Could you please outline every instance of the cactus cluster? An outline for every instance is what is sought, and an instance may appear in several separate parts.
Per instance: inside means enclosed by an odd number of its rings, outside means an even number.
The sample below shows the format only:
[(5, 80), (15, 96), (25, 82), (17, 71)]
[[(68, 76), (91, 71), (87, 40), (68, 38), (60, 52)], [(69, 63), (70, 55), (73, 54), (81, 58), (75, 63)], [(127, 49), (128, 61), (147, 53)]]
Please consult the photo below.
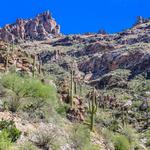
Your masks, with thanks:
[[(36, 55), (33, 55), (32, 58), (33, 58), (32, 69), (32, 76), (35, 77), (36, 70), (37, 62), (36, 64), (37, 59), (38, 59)], [(42, 66), (42, 62), (43, 61), (39, 60), (38, 69), (39, 70), (37, 70), (40, 75), (43, 71)], [(44, 73), (43, 72), (43, 74), (44, 74)]]
[(94, 118), (96, 114), (98, 105), (97, 102), (97, 93), (95, 89), (95, 87), (91, 93), (89, 104), (89, 108), (90, 118), (90, 127), (91, 131), (94, 131)]

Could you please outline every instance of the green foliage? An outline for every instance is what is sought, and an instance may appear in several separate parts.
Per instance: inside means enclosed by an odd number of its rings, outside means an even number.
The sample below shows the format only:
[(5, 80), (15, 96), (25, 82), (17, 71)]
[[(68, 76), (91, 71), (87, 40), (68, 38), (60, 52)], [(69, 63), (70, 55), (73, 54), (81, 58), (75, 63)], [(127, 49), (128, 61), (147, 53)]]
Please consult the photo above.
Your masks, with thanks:
[(0, 121), (0, 129), (2, 132), (6, 132), (8, 136), (12, 143), (13, 142), (14, 142), (20, 137), (21, 133), (16, 127), (13, 121), (9, 121), (4, 120)]
[(150, 148), (150, 130), (147, 130), (145, 134), (145, 136), (147, 139), (146, 145)]
[(6, 131), (1, 131), (0, 134), (0, 150), (10, 150), (10, 148), (12, 144), (11, 143), (11, 139), (9, 137), (9, 133)]
[(16, 112), (19, 108), (22, 103), (22, 98), (30, 99), (37, 99), (37, 103), (35, 105), (36, 108), (38, 103), (39, 104), (38, 98), (39, 99), (43, 101), (46, 101), (51, 104), (56, 105), (57, 96), (57, 92), (55, 87), (52, 85), (46, 85), (44, 84), (40, 81), (36, 79), (32, 78), (19, 76), (18, 74), (6, 74), (8, 75), (3, 75), (1, 79), (1, 83), (5, 88), (10, 89), (13, 93), (12, 95), (11, 93), (11, 98), (8, 102), (8, 109), (13, 112)]
[(23, 106), (23, 110), (26, 112), (33, 113), (36, 111), (40, 111), (44, 106), (45, 104), (46, 106), (46, 103), (44, 99), (39, 98), (35, 99), (34, 98), (30, 99), (27, 103), (28, 104), (25, 104), (24, 108)]
[(114, 142), (114, 144), (115, 150), (130, 150), (131, 146), (128, 139), (123, 135), (117, 134), (119, 135), (115, 135), (113, 140)]
[(57, 113), (61, 115), (62, 116), (66, 116), (66, 112), (68, 111), (69, 107), (69, 105), (67, 104), (62, 104), (64, 105), (60, 104), (56, 109)]
[(38, 150), (38, 148), (31, 143), (27, 142), (26, 142), (22, 144), (17, 147), (16, 150)]
[(114, 119), (116, 120), (111, 120), (111, 121), (108, 128), (112, 131), (114, 132), (118, 131), (121, 127), (120, 123), (121, 124), (118, 120)]
[(105, 143), (108, 148), (114, 150), (113, 140), (112, 142), (112, 140), (114, 135), (112, 131), (106, 128), (102, 128), (101, 131), (100, 135), (102, 133), (104, 140), (105, 138)]
[(16, 96), (10, 97), (12, 98), (8, 101), (10, 102), (5, 102), (5, 107), (4, 105), (5, 109), (6, 109), (6, 108), (12, 112), (14, 112), (18, 111), (21, 105), (21, 101), (19, 97), (15, 95)]
[(54, 94), (53, 93), (56, 89), (52, 86), (45, 85), (40, 82), (39, 80), (27, 77), (22, 77), (16, 74), (9, 74), (2, 76), (1, 82), (4, 87), (10, 89), (14, 92), (17, 93), (15, 94), (21, 97), (34, 97), (38, 98), (36, 97), (45, 98), (56, 98)]
[(147, 80), (143, 78), (137, 78), (139, 79), (135, 79), (129, 82), (129, 89), (136, 93), (142, 94), (146, 91), (150, 91), (150, 80)]
[(139, 145), (139, 138), (137, 133), (135, 129), (134, 129), (129, 126), (125, 127), (124, 127), (122, 131), (122, 132), (127, 138), (132, 145), (135, 146)]
[(73, 143), (74, 147), (74, 149), (81, 150), (86, 150), (86, 149), (90, 144), (90, 132), (88, 128), (82, 125), (77, 124), (73, 127), (72, 132), (71, 139)]
[(114, 75), (118, 76), (126, 80), (127, 80), (130, 75), (131, 75), (131, 71), (126, 69), (116, 69), (115, 71), (111, 71), (111, 74)]

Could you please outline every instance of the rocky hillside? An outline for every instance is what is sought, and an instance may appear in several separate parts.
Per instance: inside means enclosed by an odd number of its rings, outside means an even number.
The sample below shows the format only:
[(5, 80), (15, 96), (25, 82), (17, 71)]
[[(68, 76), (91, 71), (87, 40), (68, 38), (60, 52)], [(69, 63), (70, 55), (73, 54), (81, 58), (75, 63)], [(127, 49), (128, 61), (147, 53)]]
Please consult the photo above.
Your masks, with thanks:
[(45, 12), (32, 19), (27, 20), (19, 19), (13, 24), (7, 25), (0, 30), (0, 131), (0, 149), (4, 150), (13, 149), (20, 150), (24, 149), (43, 150), (140, 150), (150, 150), (150, 52), (150, 19), (139, 17), (136, 23), (131, 28), (115, 34), (106, 34), (106, 32), (92, 33), (73, 35), (64, 35), (60, 34), (60, 28), (51, 16), (49, 12)]

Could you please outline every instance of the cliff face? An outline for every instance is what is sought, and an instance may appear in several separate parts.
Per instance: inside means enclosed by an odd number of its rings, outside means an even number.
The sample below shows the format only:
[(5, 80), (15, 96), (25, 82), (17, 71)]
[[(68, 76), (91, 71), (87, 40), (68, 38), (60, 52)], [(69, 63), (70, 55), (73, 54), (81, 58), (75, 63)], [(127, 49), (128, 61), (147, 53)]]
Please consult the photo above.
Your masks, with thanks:
[(42, 40), (46, 39), (51, 38), (54, 36), (58, 36), (60, 32), (60, 27), (52, 17), (48, 10), (47, 11), (43, 13), (38, 15), (33, 19), (24, 20), (22, 19), (17, 19), (15, 23), (14, 24), (10, 24), (6, 25), (2, 28), (0, 30), (0, 39), (6, 42), (9, 42), (15, 40)]

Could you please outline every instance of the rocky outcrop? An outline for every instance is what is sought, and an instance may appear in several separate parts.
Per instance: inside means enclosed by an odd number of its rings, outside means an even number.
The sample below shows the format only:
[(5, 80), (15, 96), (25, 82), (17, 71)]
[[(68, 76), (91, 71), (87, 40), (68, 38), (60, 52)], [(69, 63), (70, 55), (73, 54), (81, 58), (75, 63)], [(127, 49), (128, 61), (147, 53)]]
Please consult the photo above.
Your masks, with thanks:
[(127, 82), (130, 75), (130, 71), (129, 70), (125, 70), (118, 69), (116, 70), (104, 75), (99, 79), (94, 80), (89, 82), (90, 85), (95, 87), (99, 89), (103, 89), (103, 88), (107, 89), (118, 88), (127, 88), (128, 85)]
[(95, 42), (87, 46), (84, 46), (86, 47), (82, 50), (78, 51), (73, 54), (74, 55), (77, 57), (88, 55), (92, 55), (96, 53), (102, 53), (108, 51), (110, 51), (116, 48), (112, 45), (107, 43), (99, 42)]
[(111, 71), (118, 69), (127, 69), (131, 70), (132, 75), (136, 75), (144, 72), (145, 74), (146, 72), (149, 77), (150, 67), (150, 55), (149, 50), (143, 49), (138, 47), (129, 51), (125, 50), (116, 50), (109, 52), (106, 53), (100, 56), (95, 56), (79, 64), (80, 71), (82, 71), (85, 73), (92, 72), (93, 74), (93, 79), (103, 75)]
[(48, 10), (47, 11), (43, 13), (38, 15), (33, 19), (23, 20), (25, 19), (17, 19), (15, 23), (14, 24), (10, 24), (6, 25), (2, 28), (0, 30), (0, 39), (4, 41), (9, 42), (21, 40), (43, 40), (48, 38), (52, 38), (54, 36), (58, 36), (60, 33), (60, 27), (52, 17)]

